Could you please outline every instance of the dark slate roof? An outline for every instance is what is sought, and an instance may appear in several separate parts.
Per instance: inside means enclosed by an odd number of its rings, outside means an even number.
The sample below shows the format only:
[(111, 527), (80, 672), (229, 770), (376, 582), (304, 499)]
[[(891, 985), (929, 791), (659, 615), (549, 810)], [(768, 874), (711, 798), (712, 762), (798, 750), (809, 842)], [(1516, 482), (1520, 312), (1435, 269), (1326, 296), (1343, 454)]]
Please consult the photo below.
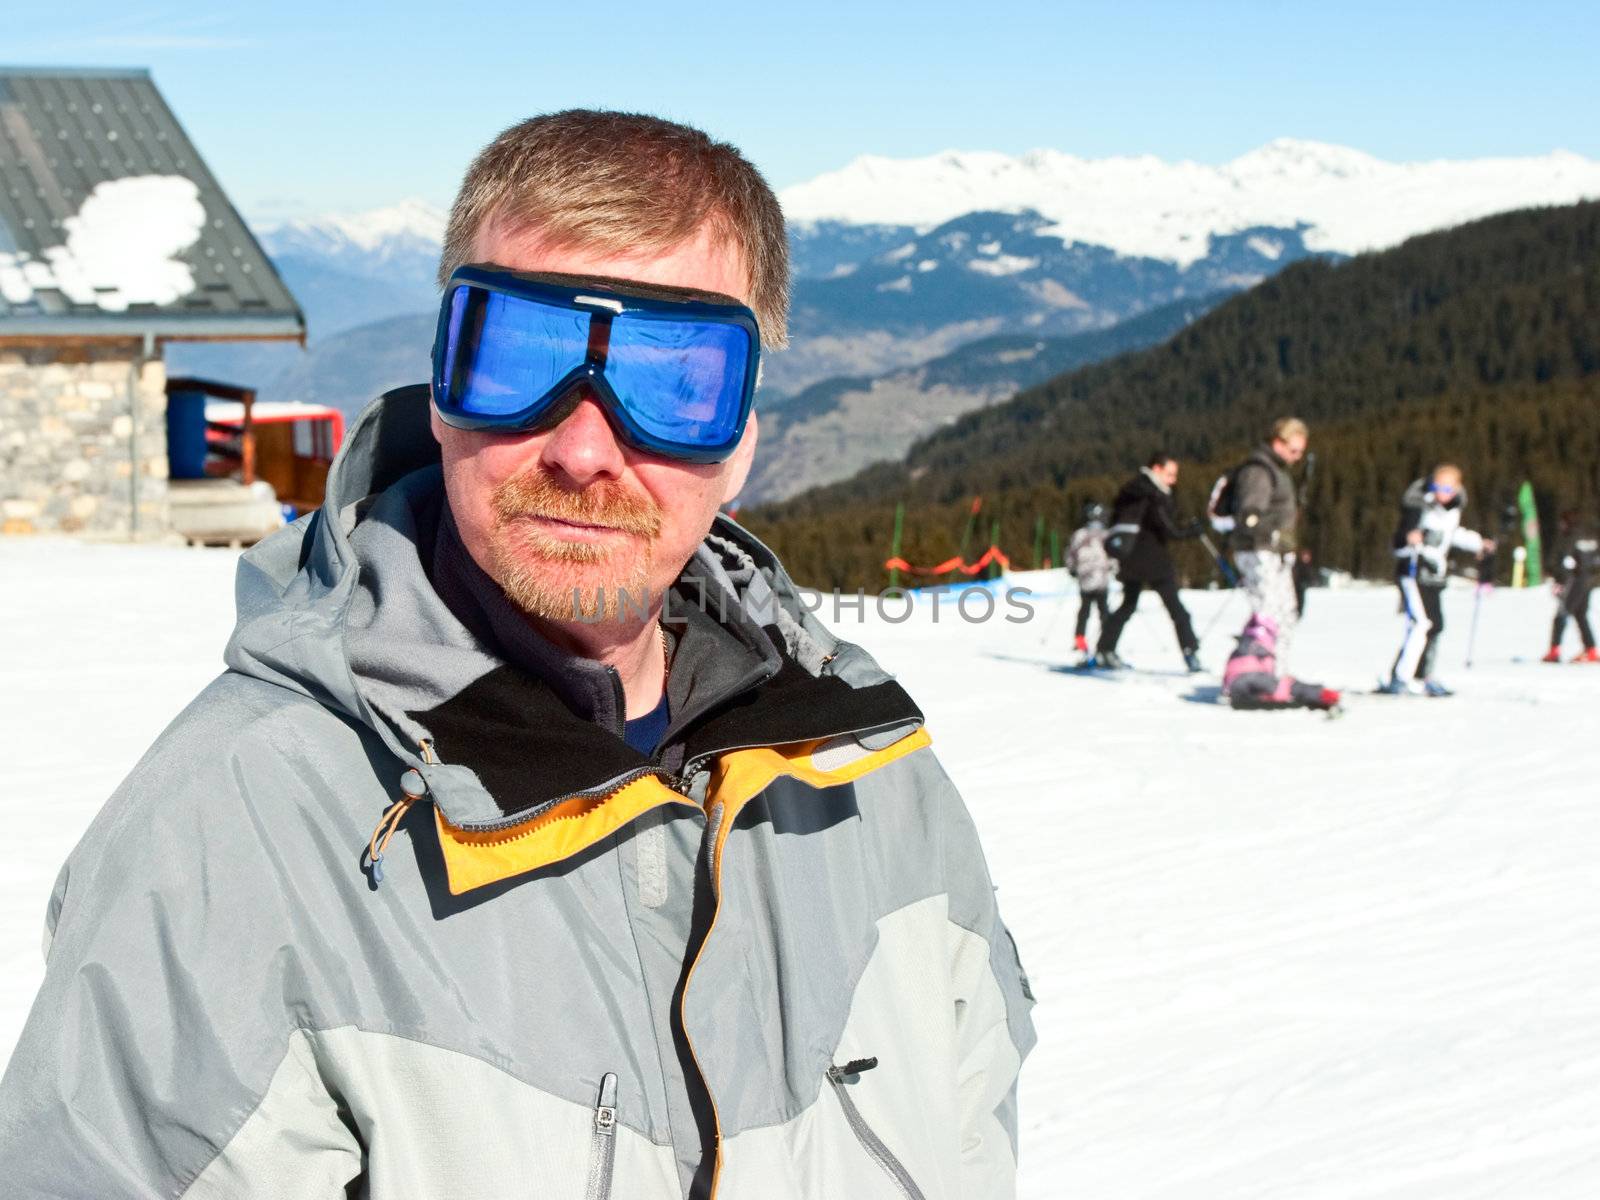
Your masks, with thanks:
[[(0, 68), (0, 336), (93, 336), (154, 334), (163, 338), (302, 337), (305, 320), (296, 302), (144, 70)], [(183, 177), (194, 184), (205, 216), (197, 240), (171, 257), (192, 271), (193, 290), (157, 301), (125, 303), (107, 286), (86, 290), (80, 275), (76, 298), (63, 292), (53, 269), (74, 257), (68, 232), (98, 185), (141, 176)], [(171, 179), (160, 188), (184, 187)]]

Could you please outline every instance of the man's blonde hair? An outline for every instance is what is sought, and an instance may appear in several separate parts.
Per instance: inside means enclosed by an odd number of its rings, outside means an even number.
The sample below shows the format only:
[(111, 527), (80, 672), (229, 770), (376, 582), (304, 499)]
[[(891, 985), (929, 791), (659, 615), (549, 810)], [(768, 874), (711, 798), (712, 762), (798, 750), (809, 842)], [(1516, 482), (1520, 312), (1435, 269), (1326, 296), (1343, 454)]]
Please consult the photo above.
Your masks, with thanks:
[(536, 232), (553, 245), (620, 253), (668, 251), (689, 241), (709, 223), (715, 236), (739, 250), (748, 279), (750, 300), (766, 347), (785, 346), (789, 291), (788, 247), (781, 207), (762, 175), (734, 148), (688, 126), (641, 114), (575, 109), (530, 118), (505, 130), (475, 158), (466, 173), (450, 214), (438, 271), (441, 288), (456, 268), (470, 261), (478, 232), (491, 220)]
[(1270, 434), (1270, 440), (1280, 440), (1286, 442), (1292, 438), (1297, 437), (1309, 440), (1309, 430), (1307, 425), (1303, 420), (1293, 417), (1285, 417), (1277, 420), (1272, 426)]

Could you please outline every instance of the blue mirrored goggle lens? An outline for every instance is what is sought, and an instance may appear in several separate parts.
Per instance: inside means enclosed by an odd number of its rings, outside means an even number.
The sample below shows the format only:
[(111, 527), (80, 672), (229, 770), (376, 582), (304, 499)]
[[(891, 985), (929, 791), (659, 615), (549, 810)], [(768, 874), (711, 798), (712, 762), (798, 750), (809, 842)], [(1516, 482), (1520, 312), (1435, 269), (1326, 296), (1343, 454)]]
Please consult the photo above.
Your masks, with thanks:
[(584, 363), (589, 339), (590, 314), (477, 288), (459, 286), (452, 297), (443, 370), (448, 404), (466, 414), (481, 417), (517, 414), (544, 400), (555, 399), (548, 394), (567, 374)]
[(724, 323), (649, 319), (623, 313), (612, 322), (604, 375), (630, 417), (647, 434), (664, 442), (689, 446), (717, 447), (734, 440), (745, 406), (745, 387), (752, 348), (750, 336), (742, 326)]

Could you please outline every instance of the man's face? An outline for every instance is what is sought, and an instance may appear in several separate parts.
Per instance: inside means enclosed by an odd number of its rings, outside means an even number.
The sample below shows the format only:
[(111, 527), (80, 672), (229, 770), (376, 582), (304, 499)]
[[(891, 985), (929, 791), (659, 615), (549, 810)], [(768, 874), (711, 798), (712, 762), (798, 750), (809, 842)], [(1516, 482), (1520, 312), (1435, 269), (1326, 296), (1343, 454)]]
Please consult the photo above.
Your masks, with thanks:
[[(686, 463), (639, 451), (619, 441), (596, 399), (587, 396), (555, 427), (541, 432), (504, 434), (456, 429), (432, 415), (432, 430), (441, 447), (446, 493), (464, 543), (476, 562), (528, 613), (551, 620), (566, 621), (593, 614), (599, 589), (614, 614), (618, 589), (627, 588), (636, 606), (647, 592), (654, 601), (672, 584), (708, 530), (720, 506), (736, 496), (748, 473), (756, 441), (756, 419), (752, 412), (739, 447), (725, 463)], [(507, 229), (492, 221), (478, 232), (472, 260), (524, 272), (557, 272), (690, 288), (730, 295), (748, 304), (748, 282), (738, 249), (714, 239), (707, 230), (667, 253), (621, 255), (545, 244), (534, 230)], [(574, 589), (582, 612), (574, 612)]]
[(1302, 460), (1307, 448), (1307, 439), (1303, 436), (1294, 435), (1286, 439), (1280, 438), (1274, 440), (1272, 448), (1277, 457), (1286, 464), (1292, 465)]
[(1155, 474), (1170, 488), (1176, 485), (1179, 472), (1177, 460), (1170, 460), (1155, 469)]

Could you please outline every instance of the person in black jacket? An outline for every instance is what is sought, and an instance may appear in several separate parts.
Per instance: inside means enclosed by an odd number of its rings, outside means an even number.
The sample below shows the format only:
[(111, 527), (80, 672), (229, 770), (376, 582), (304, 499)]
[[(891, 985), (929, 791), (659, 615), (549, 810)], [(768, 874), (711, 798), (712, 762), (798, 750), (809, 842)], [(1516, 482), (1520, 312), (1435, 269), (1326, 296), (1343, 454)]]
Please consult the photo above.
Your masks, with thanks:
[(1158, 593), (1173, 623), (1186, 666), (1192, 673), (1201, 670), (1197, 654), (1198, 644), (1189, 614), (1179, 599), (1175, 567), (1167, 544), (1172, 540), (1198, 537), (1204, 528), (1200, 522), (1179, 526), (1176, 521), (1172, 491), (1180, 472), (1176, 458), (1163, 451), (1152, 454), (1146, 466), (1120, 490), (1113, 507), (1113, 525), (1107, 540), (1107, 549), (1120, 561), (1119, 576), (1123, 584), (1123, 600), (1103, 629), (1095, 657), (1096, 667), (1115, 670), (1126, 665), (1117, 653), (1117, 643), (1145, 587)]
[(1600, 540), (1593, 531), (1581, 529), (1578, 513), (1569, 511), (1561, 515), (1562, 546), (1552, 582), (1559, 602), (1551, 633), (1551, 646), (1543, 662), (1561, 662), (1561, 643), (1569, 620), (1576, 624), (1584, 648), (1572, 662), (1600, 662), (1600, 656), (1588, 615), (1591, 592), (1600, 576)]

